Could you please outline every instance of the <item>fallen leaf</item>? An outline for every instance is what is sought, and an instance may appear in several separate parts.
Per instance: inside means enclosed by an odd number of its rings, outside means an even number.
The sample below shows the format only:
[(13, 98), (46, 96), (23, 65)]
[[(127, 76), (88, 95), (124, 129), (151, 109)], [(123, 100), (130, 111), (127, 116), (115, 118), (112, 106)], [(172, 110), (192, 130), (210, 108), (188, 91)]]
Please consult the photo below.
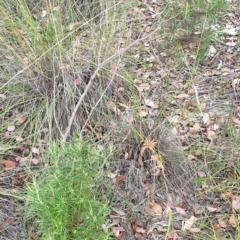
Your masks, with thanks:
[(13, 219), (9, 218), (8, 217), (5, 221), (5, 223), (10, 224), (8, 225), (13, 225), (15, 223)]
[(135, 223), (135, 224), (139, 226), (143, 226), (144, 224), (144, 223), (141, 219), (137, 219)]
[(226, 228), (227, 226), (226, 221), (225, 223), (224, 218), (220, 218), (219, 217), (218, 222), (221, 228)]
[(210, 44), (208, 52), (208, 56), (209, 56), (213, 57), (216, 53), (217, 51), (212, 44), (211, 46)]
[(30, 161), (35, 165), (37, 165), (39, 162), (39, 160), (35, 158), (34, 158)]
[(130, 30), (128, 31), (126, 31), (123, 35), (124, 38), (130, 38), (132, 33)]
[(21, 124), (25, 122), (27, 119), (27, 117), (22, 117), (18, 119), (17, 124)]
[(115, 185), (117, 186), (124, 182), (126, 180), (126, 176), (124, 175), (120, 175), (116, 178)]
[(197, 228), (192, 228), (188, 230), (192, 233), (197, 233), (201, 232), (201, 229)]
[(213, 226), (214, 230), (218, 230), (221, 229), (221, 225), (220, 227), (219, 223), (215, 222), (214, 224), (213, 222)]
[(78, 22), (72, 22), (72, 24), (71, 22), (67, 28), (68, 31), (71, 31), (80, 25), (80, 23)]
[(82, 79), (80, 78), (76, 78), (75, 81), (76, 86), (77, 85), (81, 85), (82, 83)]
[(183, 215), (187, 215), (184, 209), (179, 207), (177, 207), (175, 208), (177, 212)]
[(226, 42), (225, 44), (228, 46), (232, 47), (236, 46), (237, 43), (235, 42)]
[(214, 69), (210, 71), (208, 71), (206, 75), (212, 77), (210, 76), (214, 76), (217, 75), (217, 71)]
[(119, 115), (121, 111), (120, 111), (114, 102), (110, 101), (109, 102), (108, 100), (107, 105), (114, 113), (118, 115), (118, 113)]
[(32, 233), (30, 234), (31, 240), (39, 240), (39, 238), (35, 233)]
[(207, 137), (212, 141), (213, 141), (217, 139), (217, 135), (216, 135), (215, 131), (211, 130), (207, 130)]
[(234, 117), (232, 117), (232, 120), (235, 124), (240, 125), (240, 120), (238, 118)]
[(137, 88), (139, 91), (140, 92), (146, 91), (150, 89), (150, 85), (147, 83), (141, 83)]
[(127, 214), (120, 209), (121, 208), (112, 207), (112, 209), (118, 214), (122, 216)]
[(206, 124), (210, 119), (210, 118), (208, 113), (204, 113), (202, 119), (203, 123)]
[(153, 216), (155, 216), (155, 214), (150, 204), (146, 204), (145, 207), (145, 211), (148, 215)]
[(149, 107), (153, 108), (155, 104), (154, 103), (154, 102), (149, 99), (145, 99), (145, 105)]
[(190, 219), (186, 220), (184, 225), (182, 229), (183, 231), (190, 230), (192, 226), (198, 219), (195, 217), (193, 215)]
[(0, 98), (4, 101), (6, 98), (6, 97), (4, 94), (0, 94)]
[(148, 115), (148, 110), (144, 109), (142, 109), (139, 114), (140, 117), (144, 117)]
[(199, 123), (195, 123), (193, 126), (193, 129), (197, 132), (199, 132), (201, 128), (201, 125)]
[(43, 18), (47, 15), (47, 11), (45, 10), (43, 10), (41, 14), (41, 18)]
[(107, 177), (108, 177), (112, 179), (117, 178), (115, 177), (119, 174), (117, 173), (115, 173), (107, 172)]
[(206, 177), (206, 173), (202, 172), (203, 171), (199, 171), (198, 170), (197, 175), (202, 178), (205, 177)]
[(13, 132), (15, 130), (15, 126), (13, 125), (9, 126), (8, 127), (7, 129), (9, 132)]
[(22, 157), (19, 161), (20, 165), (25, 165), (28, 160), (28, 157)]
[(195, 205), (194, 210), (195, 215), (198, 215), (203, 213), (204, 211), (204, 209), (198, 206), (196, 206)]
[(227, 192), (223, 193), (219, 196), (224, 199), (225, 198), (232, 199), (233, 201), (234, 198), (234, 194), (233, 196), (232, 192)]
[(234, 214), (233, 213), (229, 219), (229, 224), (234, 228), (236, 228), (237, 227), (239, 223), (238, 224), (238, 220)]
[(152, 205), (152, 210), (153, 210), (155, 214), (162, 214), (162, 207), (158, 204), (154, 202), (150, 205)]
[(23, 138), (20, 136), (18, 136), (14, 139), (18, 142), (23, 141)]
[(140, 227), (136, 227), (135, 231), (138, 233), (141, 233), (143, 234), (147, 231), (145, 230), (144, 229)]
[(177, 99), (186, 99), (190, 97), (188, 94), (179, 94), (177, 97)]
[(117, 238), (117, 240), (125, 240), (125, 235), (122, 233), (121, 232)]
[(16, 163), (9, 160), (2, 160), (1, 163), (2, 164), (7, 168), (5, 169), (14, 169), (16, 167)]
[(178, 238), (178, 234), (175, 232), (173, 231), (168, 234), (168, 238), (175, 240)]
[(35, 147), (33, 147), (32, 150), (33, 153), (38, 154), (39, 154), (39, 149)]
[(123, 228), (119, 226), (115, 227), (113, 227), (113, 231), (116, 237), (118, 237), (120, 233), (120, 232), (124, 232), (125, 231), (124, 228)]
[(240, 197), (235, 197), (232, 201), (232, 208), (235, 210), (239, 210), (240, 208)]
[(237, 30), (236, 26), (228, 24), (226, 24), (226, 26), (223, 30), (223, 32), (229, 35), (234, 36), (238, 34), (238, 28)]
[(207, 208), (209, 212), (216, 212), (217, 210), (217, 208), (215, 207), (209, 206), (205, 207)]

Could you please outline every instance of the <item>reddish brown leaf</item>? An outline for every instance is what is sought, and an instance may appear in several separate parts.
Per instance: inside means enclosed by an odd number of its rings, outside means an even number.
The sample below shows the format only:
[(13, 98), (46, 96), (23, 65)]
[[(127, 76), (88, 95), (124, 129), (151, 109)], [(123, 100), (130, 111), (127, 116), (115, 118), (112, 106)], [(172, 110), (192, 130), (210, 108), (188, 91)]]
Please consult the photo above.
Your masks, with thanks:
[(116, 178), (115, 185), (117, 186), (124, 182), (126, 180), (126, 176), (124, 175), (120, 175)]
[(16, 167), (16, 163), (9, 160), (2, 160), (1, 163), (8, 169), (14, 169)]
[(173, 231), (168, 234), (168, 238), (171, 239), (176, 240), (178, 238), (178, 234), (175, 232)]
[(5, 220), (5, 224), (6, 223), (10, 225), (13, 225), (14, 224), (14, 220), (10, 218), (8, 218)]
[(37, 165), (39, 162), (39, 160), (35, 158), (34, 158), (30, 161), (35, 165)]
[(233, 196), (232, 192), (227, 192), (223, 193), (219, 196), (224, 199), (225, 198), (232, 199), (233, 201), (234, 198), (234, 194)]
[(32, 233), (30, 234), (31, 240), (40, 240), (38, 236), (34, 233)]

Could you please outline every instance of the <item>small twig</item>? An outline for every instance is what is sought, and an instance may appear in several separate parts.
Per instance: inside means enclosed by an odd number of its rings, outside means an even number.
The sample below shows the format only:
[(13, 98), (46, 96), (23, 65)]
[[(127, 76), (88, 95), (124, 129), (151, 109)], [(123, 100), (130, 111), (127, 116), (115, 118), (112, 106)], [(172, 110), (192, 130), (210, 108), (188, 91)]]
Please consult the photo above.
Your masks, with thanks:
[(0, 195), (3, 195), (4, 196), (16, 198), (20, 200), (26, 200), (24, 198), (10, 193), (4, 191), (3, 192), (1, 188), (0, 190)]

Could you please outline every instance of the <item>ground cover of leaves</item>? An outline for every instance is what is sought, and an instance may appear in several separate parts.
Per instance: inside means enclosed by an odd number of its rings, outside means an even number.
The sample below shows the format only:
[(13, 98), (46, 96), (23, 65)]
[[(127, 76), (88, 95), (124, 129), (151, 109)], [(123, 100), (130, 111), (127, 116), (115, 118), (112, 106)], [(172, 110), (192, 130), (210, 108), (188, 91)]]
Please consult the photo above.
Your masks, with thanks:
[[(133, 49), (135, 65), (134, 70), (136, 86), (141, 96), (141, 103), (139, 109), (139, 119), (133, 119), (131, 108), (127, 108), (125, 102), (124, 111), (119, 110), (123, 124), (127, 130), (119, 148), (118, 159), (106, 173), (108, 179), (114, 186), (114, 193), (112, 211), (109, 217), (115, 239), (220, 239), (238, 239), (238, 228), (240, 220), (238, 215), (240, 207), (239, 180), (239, 154), (235, 140), (237, 136), (231, 134), (232, 127), (239, 133), (240, 122), (239, 83), (240, 66), (239, 49), (240, 12), (239, 3), (232, 1), (230, 10), (221, 17), (216, 28), (216, 32), (221, 31), (225, 32), (221, 40), (213, 39), (210, 46), (207, 59), (203, 61), (198, 66), (194, 66), (195, 58), (193, 53), (196, 49), (195, 39), (201, 36), (196, 32), (195, 37), (186, 41), (181, 45), (185, 58), (184, 64), (177, 67), (174, 60), (164, 48), (164, 40), (160, 38), (149, 39), (141, 43), (141, 49), (138, 45)], [(38, 148), (33, 148), (26, 142), (15, 153), (15, 157), (6, 154), (2, 163), (0, 186), (3, 190), (13, 189), (17, 192), (30, 177), (25, 166), (26, 157), (31, 152), (32, 169), (36, 170), (41, 167), (39, 161), (41, 154)], [(13, 197), (5, 191), (0, 193), (0, 233), (1, 239), (25, 239), (25, 234), (21, 224), (21, 215), (19, 211), (21, 200)], [(146, 5), (139, 5), (139, 11), (146, 16), (147, 27), (143, 26), (146, 34), (154, 30), (151, 25), (152, 19), (158, 8), (156, 1), (151, 1)], [(128, 129), (134, 129), (144, 137), (144, 143), (139, 139), (132, 142), (132, 132)], [(15, 131), (15, 126), (10, 126), (5, 132), (5, 136), (11, 135)], [(153, 158), (156, 149), (161, 149), (160, 154), (163, 160)], [(23, 123), (25, 119), (19, 118), (19, 125)], [(39, 238), (32, 233), (32, 239)], [(226, 189), (218, 189), (225, 185)], [(142, 62), (147, 63), (143, 67)]]

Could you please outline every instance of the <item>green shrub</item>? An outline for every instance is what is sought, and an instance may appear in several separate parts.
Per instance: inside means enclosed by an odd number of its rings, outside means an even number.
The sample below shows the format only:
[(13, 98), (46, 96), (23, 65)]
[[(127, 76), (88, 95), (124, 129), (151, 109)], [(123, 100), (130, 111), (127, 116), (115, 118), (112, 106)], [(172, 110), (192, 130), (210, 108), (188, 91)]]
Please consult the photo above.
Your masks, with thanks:
[(32, 222), (32, 228), (36, 230), (38, 235), (43, 239), (69, 240), (84, 239), (88, 240), (95, 239), (110, 239), (110, 232), (104, 232), (102, 225), (107, 225), (106, 218), (109, 212), (106, 196), (104, 200), (104, 192), (100, 198), (99, 193), (101, 175), (101, 168), (104, 158), (100, 153), (96, 152), (90, 144), (77, 141), (58, 146), (55, 144), (51, 147), (49, 159), (50, 166), (43, 169), (38, 177), (34, 177), (32, 183), (27, 185), (27, 200), (25, 206), (27, 227)]

